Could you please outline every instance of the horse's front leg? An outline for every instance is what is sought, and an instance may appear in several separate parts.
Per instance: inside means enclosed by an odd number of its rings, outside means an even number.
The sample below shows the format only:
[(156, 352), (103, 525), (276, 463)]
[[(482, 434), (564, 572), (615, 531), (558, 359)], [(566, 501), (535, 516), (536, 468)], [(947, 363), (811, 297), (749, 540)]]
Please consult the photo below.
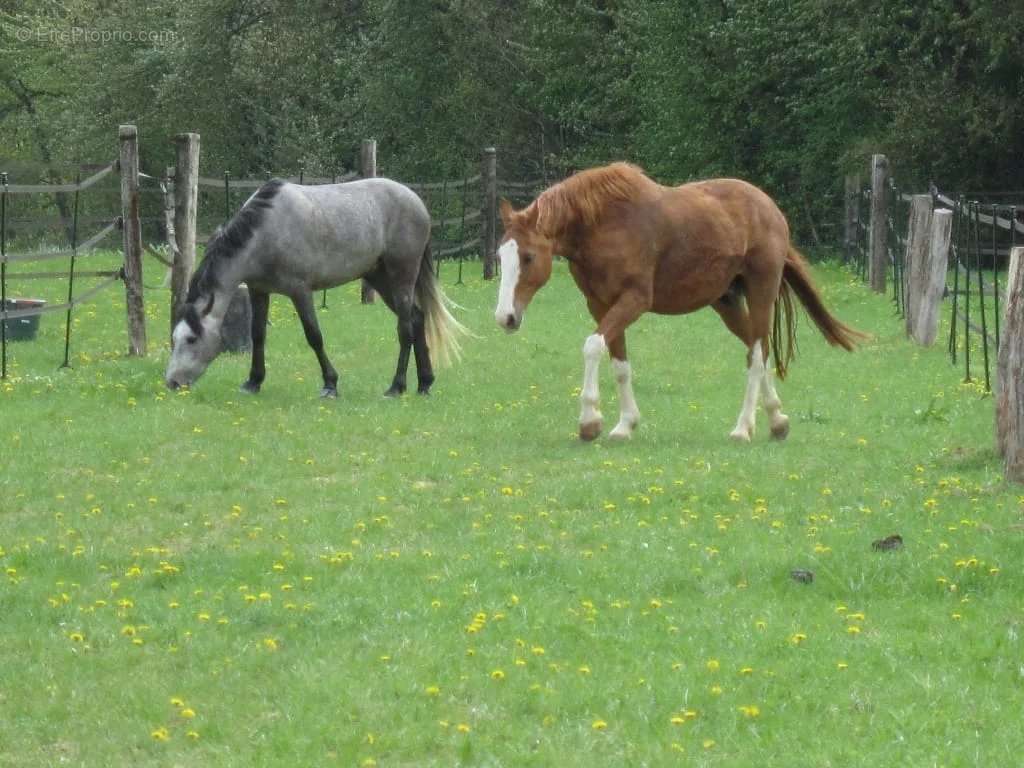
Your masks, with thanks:
[(627, 358), (625, 337), (623, 333), (608, 343), (612, 368), (618, 389), (620, 415), (618, 424), (609, 434), (610, 438), (626, 440), (630, 439), (634, 430), (638, 426), (640, 419), (640, 413), (636, 403), (632, 387), (632, 375), (631, 366)]
[[(583, 387), (581, 393), (581, 412), (579, 424), (580, 440), (589, 441), (594, 439), (600, 434), (602, 427), (602, 417), (599, 409), (600, 401), (598, 378), (600, 360), (608, 347), (607, 338), (615, 343), (621, 338), (624, 359), (624, 330), (651, 306), (651, 292), (635, 289), (621, 295), (601, 316), (596, 332), (587, 338), (583, 346), (584, 368)], [(624, 372), (621, 365), (616, 365), (617, 382), (621, 373), (625, 372), (630, 399), (632, 394), (628, 371), (628, 361), (616, 358), (627, 367)], [(617, 425), (615, 437), (624, 437)], [(623, 388), (620, 383), (620, 395)]]
[(265, 376), (264, 354), (269, 306), (269, 294), (262, 292), (250, 290), (250, 299), (252, 311), (251, 326), (251, 342), (252, 346), (250, 374), (248, 380), (241, 385), (241, 391), (255, 394), (259, 391)]
[(338, 375), (325, 354), (322, 335), (316, 317), (313, 296), (310, 291), (303, 291), (290, 296), (301, 321), (307, 342), (316, 354), (321, 369), (324, 385), (320, 393), (320, 397), (337, 397), (337, 387)]

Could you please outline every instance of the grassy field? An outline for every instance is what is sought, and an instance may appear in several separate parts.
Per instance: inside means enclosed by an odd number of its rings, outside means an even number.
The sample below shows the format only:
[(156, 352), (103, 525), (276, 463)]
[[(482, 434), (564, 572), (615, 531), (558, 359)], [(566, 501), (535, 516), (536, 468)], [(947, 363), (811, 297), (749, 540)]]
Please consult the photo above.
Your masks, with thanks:
[[(521, 333), (508, 338), (492, 322), (496, 284), (455, 285), (448, 265), (441, 278), (478, 338), (467, 341), (462, 364), (439, 373), (433, 396), (384, 400), (397, 350), (392, 316), (382, 306), (360, 307), (355, 285), (334, 291), (319, 318), (342, 384), (338, 401), (319, 401), (319, 372), (288, 302), (273, 299), (265, 390), (255, 398), (239, 394), (248, 359), (221, 357), (191, 392), (165, 392), (166, 292), (149, 290), (151, 355), (127, 359), (123, 297), (115, 287), (77, 315), (72, 370), (57, 371), (64, 347), (60, 318), (46, 316), (38, 341), (12, 346), (13, 373), (0, 392), (0, 766), (520, 766), (1011, 766), (1022, 752), (1024, 579), (1021, 572), (1024, 489), (1003, 486), (993, 444), (993, 399), (960, 379), (941, 347), (923, 351), (906, 343), (890, 305), (835, 266), (815, 269), (828, 303), (840, 317), (876, 336), (854, 355), (828, 348), (806, 318), (800, 323), (800, 355), (779, 390), (793, 427), (786, 443), (770, 442), (763, 413), (751, 446), (728, 441), (745, 388), (744, 352), (710, 311), (680, 319), (645, 317), (629, 332), (636, 393), (644, 421), (633, 442), (581, 444), (575, 439), (583, 340), (592, 327), (563, 266), (529, 309)], [(615, 424), (615, 391), (606, 363), (601, 373), (606, 426)], [(903, 549), (877, 552), (871, 541), (899, 533)], [(793, 569), (813, 571), (813, 583), (794, 581)]]

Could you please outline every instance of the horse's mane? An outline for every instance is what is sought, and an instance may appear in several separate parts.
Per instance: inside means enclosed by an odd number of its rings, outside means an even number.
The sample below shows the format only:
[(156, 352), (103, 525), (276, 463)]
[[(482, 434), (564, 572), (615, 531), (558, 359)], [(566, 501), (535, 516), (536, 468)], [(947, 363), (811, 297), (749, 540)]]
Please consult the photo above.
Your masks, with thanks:
[(263, 184), (231, 219), (226, 225), (218, 228), (208, 241), (204, 258), (195, 271), (190, 281), (186, 302), (193, 303), (201, 296), (217, 289), (219, 285), (217, 267), (220, 261), (235, 256), (250, 240), (263, 221), (266, 211), (272, 207), (272, 202), (285, 182), (279, 179), (272, 179)]
[(624, 162), (617, 162), (606, 166), (582, 171), (545, 190), (529, 207), (535, 209), (537, 231), (552, 238), (563, 232), (575, 222), (587, 226), (594, 226), (610, 203), (633, 198), (653, 183), (638, 166)]

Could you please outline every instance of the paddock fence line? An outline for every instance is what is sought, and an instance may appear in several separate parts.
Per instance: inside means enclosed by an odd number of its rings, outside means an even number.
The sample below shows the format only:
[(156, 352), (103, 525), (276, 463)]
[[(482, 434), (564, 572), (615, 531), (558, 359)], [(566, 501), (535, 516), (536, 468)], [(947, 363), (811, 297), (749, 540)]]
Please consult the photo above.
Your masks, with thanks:
[[(3, 175), (0, 208), (0, 377), (7, 378), (12, 327), (42, 315), (65, 311), (63, 367), (70, 367), (75, 308), (93, 300), (99, 292), (120, 280), (125, 286), (129, 355), (145, 355), (147, 346), (143, 289), (172, 288), (172, 319), (183, 297), (194, 265), (196, 240), (207, 239), (246, 199), (271, 177), (238, 178), (227, 172), (199, 175), (199, 134), (178, 134), (177, 164), (153, 175), (140, 170), (138, 133), (135, 126), (123, 125), (118, 128), (118, 157), (106, 164), (80, 164), (70, 180), (49, 169), (45, 175), (54, 182), (36, 183), (43, 173), (16, 184)], [(515, 179), (499, 173), (497, 149), (484, 147), (478, 160), (465, 162), (466, 174), (437, 180), (401, 180), (423, 198), (431, 215), (431, 247), (437, 279), (449, 264), (456, 285), (463, 284), (467, 262), (480, 262), (485, 280), (496, 275), (496, 245), (500, 236), (499, 197), (507, 198), (519, 207), (528, 203), (557, 178)], [(331, 184), (377, 175), (375, 140), (362, 141), (359, 170), (344, 169), (331, 176), (307, 174), (304, 165), (282, 179), (301, 184)], [(123, 258), (117, 269), (82, 269), (82, 259), (112, 247), (115, 229), (120, 235)], [(11, 283), (51, 280), (47, 302), (28, 302), (23, 290), (16, 304)], [(25, 268), (29, 262), (68, 259), (67, 271), (47, 271)], [(143, 283), (143, 262), (159, 267), (164, 279)], [(67, 291), (53, 301), (54, 281), (67, 280)], [(103, 280), (81, 291), (81, 280)], [(364, 283), (364, 300), (373, 298)]]
[[(877, 290), (880, 272), (882, 290), (889, 293), (897, 316), (906, 322), (908, 334), (923, 343), (931, 344), (927, 333), (924, 342), (914, 331), (922, 314), (937, 324), (939, 301), (949, 301), (948, 351), (952, 365), (963, 365), (965, 383), (977, 382), (991, 392), (997, 351), (1000, 345), (1007, 295), (1005, 289), (1010, 256), (1014, 248), (1024, 244), (1024, 202), (996, 202), (993, 198), (1024, 201), (1024, 192), (945, 193), (932, 184), (924, 193), (910, 194), (886, 174), (882, 185), (861, 186), (857, 177), (847, 177), (846, 188), (844, 259), (855, 273)], [(938, 284), (938, 291), (923, 298), (927, 283)], [(871, 212), (883, 210), (885, 219)], [(929, 274), (920, 271), (923, 261)]]
[[(17, 336), (22, 324), (34, 326), (32, 319), (50, 313), (65, 312), (64, 354), (61, 367), (70, 367), (73, 308), (89, 302), (100, 292), (125, 278), (124, 267), (114, 270), (79, 270), (80, 261), (96, 252), (112, 233), (123, 230), (123, 214), (91, 219), (89, 223), (101, 227), (85, 239), (80, 239), (82, 195), (119, 169), (119, 161), (115, 160), (83, 180), (79, 170), (75, 182), (46, 184), (11, 184), (7, 172), (0, 174), (0, 291), (0, 378), (7, 379), (10, 336)], [(15, 197), (72, 195), (70, 222), (58, 217), (61, 224), (68, 224), (68, 247), (37, 247), (26, 250), (9, 250), (12, 219), (16, 210)], [(67, 279), (66, 301), (57, 304), (12, 297), (10, 291), (11, 283)], [(11, 270), (10, 265), (30, 264), (68, 259), (68, 269), (60, 271), (26, 271), (19, 268)], [(100, 278), (101, 282), (75, 295), (75, 282), (86, 278), (91, 279)], [(18, 231), (23, 233), (22, 222), (18, 222)], [(29, 239), (23, 236), (14, 241)], [(33, 234), (38, 231), (28, 227)]]

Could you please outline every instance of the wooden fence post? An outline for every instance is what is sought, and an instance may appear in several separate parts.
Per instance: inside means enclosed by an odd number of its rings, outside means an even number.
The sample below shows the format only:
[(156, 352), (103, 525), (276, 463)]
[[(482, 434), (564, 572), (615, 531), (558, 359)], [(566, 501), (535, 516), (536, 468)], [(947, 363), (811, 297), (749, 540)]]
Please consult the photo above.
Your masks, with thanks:
[(137, 127), (133, 125), (120, 125), (118, 133), (121, 186), (122, 220), (126, 301), (129, 341), (128, 355), (133, 356), (145, 356), (147, 347), (142, 275), (142, 247), (140, 217), (138, 137)]
[(998, 359), (996, 413), (998, 449), (1004, 460), (1004, 474), (1007, 482), (1024, 483), (1024, 248), (1016, 247), (1011, 252), (1009, 273), (1006, 288), (1005, 319), (1001, 335)]
[(182, 133), (175, 136), (176, 154), (174, 197), (174, 222), (175, 244), (171, 283), (171, 308), (170, 319), (172, 331), (184, 307), (187, 294), (188, 284), (195, 267), (200, 139), (199, 133)]
[(884, 293), (886, 289), (886, 275), (888, 268), (887, 237), (887, 224), (889, 181), (889, 164), (885, 155), (877, 154), (872, 156), (871, 176), (872, 182), (868, 271), (870, 286), (875, 292)]
[[(372, 178), (377, 176), (377, 164), (376, 160), (377, 152), (377, 143), (375, 139), (364, 139), (361, 144), (360, 163), (360, 169), (362, 178)], [(364, 279), (361, 284), (361, 304), (372, 304), (375, 300), (375, 292), (368, 282)]]
[(482, 208), (484, 217), (483, 264), (483, 276), (485, 280), (492, 280), (495, 274), (495, 260), (497, 240), (497, 188), (496, 149), (492, 147), (484, 148), (482, 174), (484, 199), (482, 203)]
[(174, 186), (175, 178), (175, 167), (169, 165), (165, 170), (165, 174), (161, 184), (161, 188), (163, 200), (163, 221), (170, 260), (172, 267), (167, 269), (164, 279), (161, 285), (162, 288), (170, 288), (173, 272), (173, 264), (177, 257), (177, 247), (175, 235), (175, 224), (174, 220), (175, 212)]
[(912, 277), (913, 283), (908, 293), (908, 306), (914, 306), (912, 324), (908, 313), (907, 333), (918, 343), (924, 346), (932, 346), (937, 336), (941, 304), (946, 283), (951, 237), (953, 213), (950, 209), (938, 209), (932, 212), (929, 242), (923, 263), (916, 267)]
[(858, 238), (857, 227), (857, 219), (859, 210), (860, 180), (859, 174), (850, 174), (845, 177), (844, 194), (844, 263), (850, 263), (853, 258), (853, 253)]
[(912, 196), (907, 229), (906, 249), (902, 279), (904, 301), (905, 329), (908, 336), (912, 336), (917, 323), (922, 293), (924, 276), (923, 272), (930, 244), (932, 205), (932, 197), (926, 193)]

